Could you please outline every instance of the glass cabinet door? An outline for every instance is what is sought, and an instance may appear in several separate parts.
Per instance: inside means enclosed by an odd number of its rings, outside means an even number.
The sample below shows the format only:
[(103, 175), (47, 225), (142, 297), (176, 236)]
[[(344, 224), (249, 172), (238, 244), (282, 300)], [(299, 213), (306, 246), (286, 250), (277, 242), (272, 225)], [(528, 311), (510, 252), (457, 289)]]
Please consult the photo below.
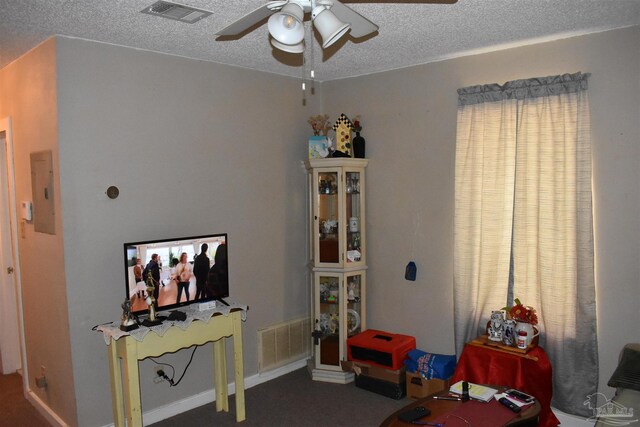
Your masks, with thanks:
[(314, 221), (314, 225), (318, 238), (318, 246), (316, 249), (317, 263), (327, 265), (336, 265), (340, 264), (341, 257), (340, 248), (340, 215), (341, 201), (339, 196), (341, 185), (338, 170), (323, 170), (314, 172), (315, 192), (317, 200)]
[(346, 226), (346, 251), (345, 264), (349, 266), (363, 261), (363, 235), (362, 230), (363, 226), (362, 209), (361, 184), (362, 186), (361, 173), (357, 171), (346, 171), (345, 176)]
[(367, 328), (365, 326), (365, 315), (364, 311), (365, 303), (364, 298), (365, 294), (364, 281), (365, 281), (364, 272), (359, 272), (361, 273), (348, 274), (346, 278), (346, 286), (345, 290), (347, 303), (346, 306), (346, 314), (345, 318), (346, 323), (347, 337), (350, 337), (358, 334)]
[(323, 273), (317, 273), (316, 276), (316, 317), (316, 334), (318, 332), (316, 352), (316, 364), (339, 368), (341, 357), (341, 309), (342, 293), (341, 278), (339, 274)]

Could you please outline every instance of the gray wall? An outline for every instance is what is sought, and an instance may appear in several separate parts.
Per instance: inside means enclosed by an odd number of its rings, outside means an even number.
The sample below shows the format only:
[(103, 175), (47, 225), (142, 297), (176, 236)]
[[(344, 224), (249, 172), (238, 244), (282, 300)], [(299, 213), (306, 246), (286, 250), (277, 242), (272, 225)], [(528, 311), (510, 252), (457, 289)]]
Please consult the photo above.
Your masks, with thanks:
[[(624, 343), (640, 340), (640, 220), (640, 86), (640, 27), (630, 28), (439, 62), (390, 72), (324, 83), (322, 89), (325, 111), (350, 115), (361, 114), (370, 162), (367, 173), (368, 280), (368, 326), (416, 335), (419, 348), (440, 353), (454, 353), (452, 306), (454, 182), (457, 89), (465, 86), (581, 71), (593, 73), (589, 83), (593, 136), (593, 169), (600, 370), (600, 389), (609, 395), (614, 391), (605, 385), (616, 365), (618, 353)], [(403, 277), (406, 262), (416, 260), (418, 272), (416, 283), (405, 281)]]
[[(302, 93), (296, 79), (176, 57), (72, 39), (58, 38), (58, 94), (61, 186), (70, 328), (79, 425), (103, 425), (112, 421), (106, 345), (90, 327), (119, 317), (124, 293), (123, 242), (225, 232), (229, 233), (230, 299), (251, 306), (244, 331), (245, 375), (257, 373), (257, 329), (308, 314), (309, 301), (305, 238), (306, 178), (300, 160), (306, 156), (307, 117), (313, 113), (312, 107), (302, 108)], [(177, 388), (152, 384), (153, 362), (140, 363), (143, 403), (145, 411), (213, 388), (210, 346), (199, 350), (183, 382)], [(161, 359), (174, 364), (180, 373), (188, 360), (189, 349)], [(112, 201), (103, 193), (111, 185), (119, 186), (120, 196)]]

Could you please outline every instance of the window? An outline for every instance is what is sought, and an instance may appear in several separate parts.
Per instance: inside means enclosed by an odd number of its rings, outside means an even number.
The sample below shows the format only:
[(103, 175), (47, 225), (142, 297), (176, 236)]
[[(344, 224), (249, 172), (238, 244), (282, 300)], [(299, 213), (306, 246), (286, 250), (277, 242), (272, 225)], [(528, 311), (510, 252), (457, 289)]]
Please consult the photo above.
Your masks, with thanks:
[(483, 330), (491, 311), (507, 305), (511, 270), (514, 296), (537, 309), (540, 319), (541, 341), (554, 367), (554, 406), (566, 412), (589, 416), (588, 409), (581, 404), (586, 396), (596, 391), (598, 378), (595, 290), (593, 268), (593, 226), (591, 192), (591, 153), (589, 109), (587, 91), (587, 74), (577, 73), (459, 89), (458, 130), (456, 152), (456, 188), (454, 268), (454, 289), (456, 348), (459, 354), (465, 342), (476, 337)]

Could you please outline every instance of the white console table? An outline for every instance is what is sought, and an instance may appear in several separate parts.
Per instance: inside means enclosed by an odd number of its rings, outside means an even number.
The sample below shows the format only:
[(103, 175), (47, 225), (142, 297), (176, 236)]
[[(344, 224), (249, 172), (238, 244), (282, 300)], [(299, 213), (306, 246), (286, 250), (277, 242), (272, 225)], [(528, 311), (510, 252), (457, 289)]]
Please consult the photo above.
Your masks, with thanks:
[(126, 409), (126, 425), (130, 427), (142, 426), (142, 417), (138, 362), (148, 357), (156, 357), (188, 347), (213, 342), (213, 367), (215, 383), (216, 411), (228, 411), (228, 388), (225, 343), (225, 337), (233, 337), (234, 353), (236, 422), (245, 420), (242, 336), (242, 321), (247, 311), (247, 306), (232, 306), (213, 311), (208, 320), (195, 320), (190, 318), (188, 322), (179, 322), (163, 327), (162, 335), (153, 332), (153, 328), (142, 335), (138, 329), (127, 333), (120, 332), (116, 324), (96, 328), (104, 333), (108, 345), (109, 363), (111, 380), (113, 411), (115, 426), (125, 426), (125, 407)]

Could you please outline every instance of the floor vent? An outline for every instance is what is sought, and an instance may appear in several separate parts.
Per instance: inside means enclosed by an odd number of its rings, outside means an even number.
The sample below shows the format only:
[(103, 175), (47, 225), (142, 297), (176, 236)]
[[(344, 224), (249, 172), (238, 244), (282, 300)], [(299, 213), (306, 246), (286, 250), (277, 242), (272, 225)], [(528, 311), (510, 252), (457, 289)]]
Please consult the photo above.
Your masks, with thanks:
[(163, 1), (158, 1), (142, 10), (142, 13), (153, 15), (192, 24), (211, 15), (212, 12), (180, 4), (162, 0)]
[(274, 369), (295, 361), (309, 357), (311, 353), (311, 340), (310, 331), (311, 327), (309, 318), (302, 318), (283, 323), (277, 324), (258, 331), (259, 365), (258, 369), (260, 373)]

